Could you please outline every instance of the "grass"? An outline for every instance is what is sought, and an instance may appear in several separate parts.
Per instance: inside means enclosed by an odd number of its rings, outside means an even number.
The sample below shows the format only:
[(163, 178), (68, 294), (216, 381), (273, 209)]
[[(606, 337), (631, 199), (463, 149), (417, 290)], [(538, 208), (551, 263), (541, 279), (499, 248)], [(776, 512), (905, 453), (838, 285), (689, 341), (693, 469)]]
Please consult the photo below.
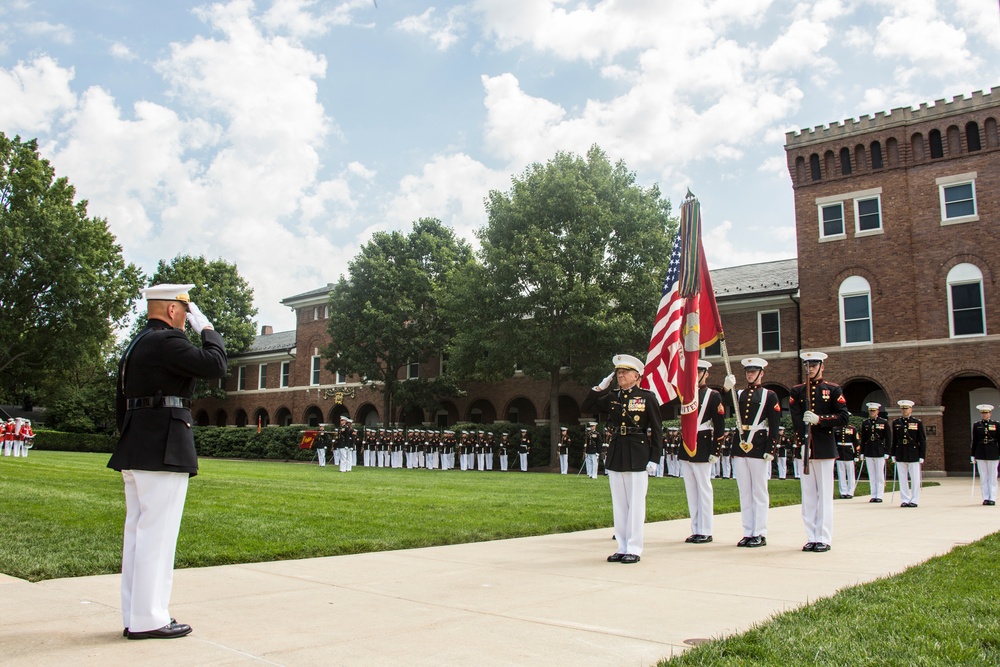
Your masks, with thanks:
[[(304, 558), (482, 541), (608, 527), (612, 525), (611, 502), (605, 477), (593, 481), (584, 475), (377, 469), (358, 467), (348, 474), (310, 464), (202, 459), (200, 474), (191, 480), (175, 561), (178, 568)], [(105, 467), (109, 455), (40, 451), (25, 459), (0, 458), (0, 526), (4, 527), (0, 545), (0, 572), (31, 581), (120, 572), (121, 536), (125, 508), (120, 474)], [(672, 478), (650, 480), (647, 507), (648, 522), (688, 517), (683, 480)], [(716, 513), (735, 512), (740, 508), (735, 480), (714, 480)], [(772, 507), (799, 503), (798, 482), (774, 480), (771, 486)]]
[(847, 589), (795, 611), (784, 613), (737, 636), (707, 642), (659, 665), (663, 667), (752, 665), (757, 667), (797, 665), (879, 667), (938, 667), (946, 665), (1000, 665), (1000, 611), (997, 606), (995, 585), (1000, 549), (1000, 534), (993, 534), (975, 543), (958, 548), (894, 576)]

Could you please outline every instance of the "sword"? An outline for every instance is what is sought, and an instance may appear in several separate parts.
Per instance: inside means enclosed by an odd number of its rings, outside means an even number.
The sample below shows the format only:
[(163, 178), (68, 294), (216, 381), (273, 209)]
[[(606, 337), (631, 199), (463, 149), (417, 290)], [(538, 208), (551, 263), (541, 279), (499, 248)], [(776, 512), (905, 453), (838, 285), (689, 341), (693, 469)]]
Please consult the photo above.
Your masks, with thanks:
[[(809, 466), (811, 442), (812, 438), (811, 433), (812, 424), (807, 424), (806, 441), (803, 447), (803, 475), (810, 474)], [(808, 411), (813, 412), (813, 400), (811, 384), (807, 369), (806, 383), (807, 393), (807, 399)]]
[(970, 490), (970, 498), (974, 498), (975, 485), (975, 481), (977, 468), (977, 464), (973, 456), (972, 467), (972, 486)]
[(896, 486), (896, 477), (897, 473), (896, 464), (893, 460), (893, 477), (892, 490), (891, 495), (890, 504), (894, 504), (894, 497)]
[[(852, 494), (853, 496), (855, 491), (859, 481), (865, 462), (863, 461), (858, 461), (858, 469), (856, 477), (854, 481), (854, 485), (852, 488)], [(870, 493), (871, 495), (871, 488)]]

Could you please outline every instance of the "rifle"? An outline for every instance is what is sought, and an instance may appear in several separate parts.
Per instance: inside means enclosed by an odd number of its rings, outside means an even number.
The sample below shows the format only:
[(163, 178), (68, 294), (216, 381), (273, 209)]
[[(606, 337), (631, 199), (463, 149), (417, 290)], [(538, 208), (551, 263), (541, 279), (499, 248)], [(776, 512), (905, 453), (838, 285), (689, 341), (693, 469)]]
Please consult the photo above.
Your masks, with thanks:
[[(811, 444), (812, 440), (811, 430), (812, 424), (807, 424), (806, 435), (806, 440), (803, 451), (803, 475), (810, 475), (809, 465)], [(810, 379), (807, 368), (806, 384), (807, 396), (807, 403), (808, 411), (813, 412), (813, 399), (811, 383)]]

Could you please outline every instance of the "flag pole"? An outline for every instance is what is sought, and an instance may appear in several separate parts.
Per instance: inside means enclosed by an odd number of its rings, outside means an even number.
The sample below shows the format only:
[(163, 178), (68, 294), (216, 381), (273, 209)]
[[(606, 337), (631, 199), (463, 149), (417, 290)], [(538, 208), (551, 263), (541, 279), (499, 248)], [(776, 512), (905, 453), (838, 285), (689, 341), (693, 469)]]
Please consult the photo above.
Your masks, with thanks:
[[(742, 426), (735, 385), (730, 391), (731, 396), (734, 408), (734, 414), (740, 437), (742, 438)], [(720, 343), (726, 369), (727, 375), (732, 375), (731, 364), (724, 335), (720, 334)]]

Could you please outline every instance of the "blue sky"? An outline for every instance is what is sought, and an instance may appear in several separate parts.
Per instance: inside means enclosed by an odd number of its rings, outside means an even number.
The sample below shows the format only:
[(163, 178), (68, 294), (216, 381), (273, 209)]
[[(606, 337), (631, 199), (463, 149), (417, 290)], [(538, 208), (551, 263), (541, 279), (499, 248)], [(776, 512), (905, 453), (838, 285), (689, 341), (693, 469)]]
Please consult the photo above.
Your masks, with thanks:
[(225, 0), (218, 2), (111, 0), (8, 0), (0, 6), (0, 132), (39, 140), (41, 151), (89, 203), (89, 214), (106, 218), (129, 260), (151, 273), (159, 261), (182, 253), (231, 260), (255, 289), (259, 323), (293, 329), (293, 316), (279, 300), (336, 280), (374, 230), (408, 230), (417, 217), (438, 217), (471, 242), (486, 219), (483, 201), (490, 189), (508, 190), (512, 176), (562, 150), (582, 153), (594, 143), (635, 171), (641, 184), (657, 183), (676, 205), (688, 187), (702, 200), (706, 252), (712, 269), (795, 255), (792, 193), (783, 150), (785, 132), (1000, 86), (1000, 4), (995, 0), (607, 0), (477, 0), (430, 3), (390, 0)]

